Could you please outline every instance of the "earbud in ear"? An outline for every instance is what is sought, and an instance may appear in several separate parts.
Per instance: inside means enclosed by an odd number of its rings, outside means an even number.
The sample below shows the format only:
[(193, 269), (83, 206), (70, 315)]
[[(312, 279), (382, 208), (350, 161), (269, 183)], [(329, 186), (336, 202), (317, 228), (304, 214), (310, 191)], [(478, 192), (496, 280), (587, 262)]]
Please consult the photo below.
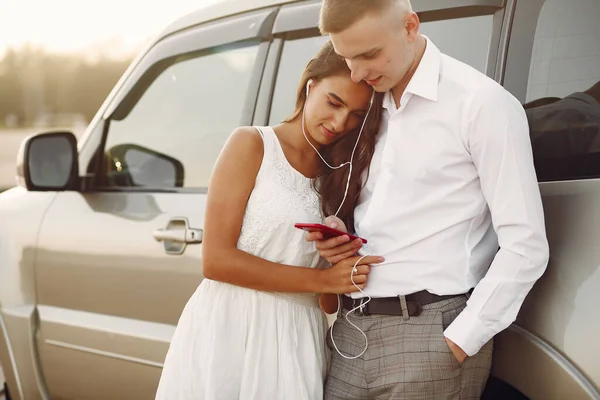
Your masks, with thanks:
[(313, 82), (313, 79), (309, 79), (307, 82), (306, 89), (306, 96), (308, 96), (309, 92), (310, 86)]

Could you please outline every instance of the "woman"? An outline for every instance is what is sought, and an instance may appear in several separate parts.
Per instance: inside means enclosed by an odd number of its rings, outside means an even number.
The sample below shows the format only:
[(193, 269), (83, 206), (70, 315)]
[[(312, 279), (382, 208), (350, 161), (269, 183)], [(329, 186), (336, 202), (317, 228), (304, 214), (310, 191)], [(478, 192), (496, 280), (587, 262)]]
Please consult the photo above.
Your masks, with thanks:
[[(328, 42), (308, 64), (302, 76), (295, 110), (291, 117), (276, 127), (244, 127), (236, 129), (229, 138), (215, 166), (208, 193), (203, 249), (203, 281), (184, 309), (169, 349), (156, 398), (173, 400), (192, 399), (322, 399), (326, 362), (325, 336), (327, 324), (315, 293), (330, 293), (329, 305), (332, 295), (357, 291), (349, 276), (356, 260), (352, 259), (324, 269), (317, 250), (303, 238), (303, 231), (293, 228), (296, 222), (320, 223), (324, 215), (334, 214), (343, 200), (349, 168), (330, 169), (319, 156), (336, 166), (348, 161), (364, 124), (354, 157), (351, 184), (345, 201), (337, 214), (348, 226), (352, 226), (352, 216), (373, 151), (380, 118), (381, 98), (365, 83), (354, 84), (344, 60), (335, 54)], [(366, 283), (369, 265), (381, 261), (376, 257), (367, 257), (358, 264), (353, 281), (362, 289)]]

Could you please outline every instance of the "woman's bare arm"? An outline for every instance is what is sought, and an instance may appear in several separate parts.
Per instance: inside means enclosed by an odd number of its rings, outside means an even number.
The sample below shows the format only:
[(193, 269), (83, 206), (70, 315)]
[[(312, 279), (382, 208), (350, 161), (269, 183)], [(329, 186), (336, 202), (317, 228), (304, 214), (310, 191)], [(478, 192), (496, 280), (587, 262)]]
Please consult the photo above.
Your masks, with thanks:
[(322, 310), (326, 313), (331, 314), (338, 312), (338, 295), (330, 293), (325, 293), (320, 295), (319, 302), (320, 306)]

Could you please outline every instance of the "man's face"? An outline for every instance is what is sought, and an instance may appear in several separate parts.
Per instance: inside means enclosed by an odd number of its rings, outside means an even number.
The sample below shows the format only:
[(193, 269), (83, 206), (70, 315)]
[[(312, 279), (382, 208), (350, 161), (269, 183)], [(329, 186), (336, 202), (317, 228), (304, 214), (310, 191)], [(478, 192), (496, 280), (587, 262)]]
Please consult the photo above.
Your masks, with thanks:
[(415, 41), (418, 31), (418, 19), (415, 14), (410, 14), (403, 17), (394, 18), (388, 15), (382, 16), (375, 14), (366, 16), (342, 32), (329, 34), (336, 52), (344, 58), (352, 72), (352, 79), (356, 82), (363, 80), (379, 92), (386, 92), (400, 83), (409, 70), (415, 58)]

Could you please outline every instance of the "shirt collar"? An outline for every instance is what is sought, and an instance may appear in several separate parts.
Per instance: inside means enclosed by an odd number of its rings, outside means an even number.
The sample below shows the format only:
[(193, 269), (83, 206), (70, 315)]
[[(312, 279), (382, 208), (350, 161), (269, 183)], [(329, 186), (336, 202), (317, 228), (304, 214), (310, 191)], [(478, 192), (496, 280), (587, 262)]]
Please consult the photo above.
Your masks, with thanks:
[[(408, 94), (414, 94), (432, 101), (437, 101), (438, 97), (438, 86), (441, 63), (441, 53), (437, 47), (427, 37), (423, 35), (426, 40), (426, 47), (422, 58), (401, 99), (401, 104), (405, 102), (402, 99)], [(383, 107), (392, 112), (397, 109), (390, 89), (385, 95), (383, 101)]]

